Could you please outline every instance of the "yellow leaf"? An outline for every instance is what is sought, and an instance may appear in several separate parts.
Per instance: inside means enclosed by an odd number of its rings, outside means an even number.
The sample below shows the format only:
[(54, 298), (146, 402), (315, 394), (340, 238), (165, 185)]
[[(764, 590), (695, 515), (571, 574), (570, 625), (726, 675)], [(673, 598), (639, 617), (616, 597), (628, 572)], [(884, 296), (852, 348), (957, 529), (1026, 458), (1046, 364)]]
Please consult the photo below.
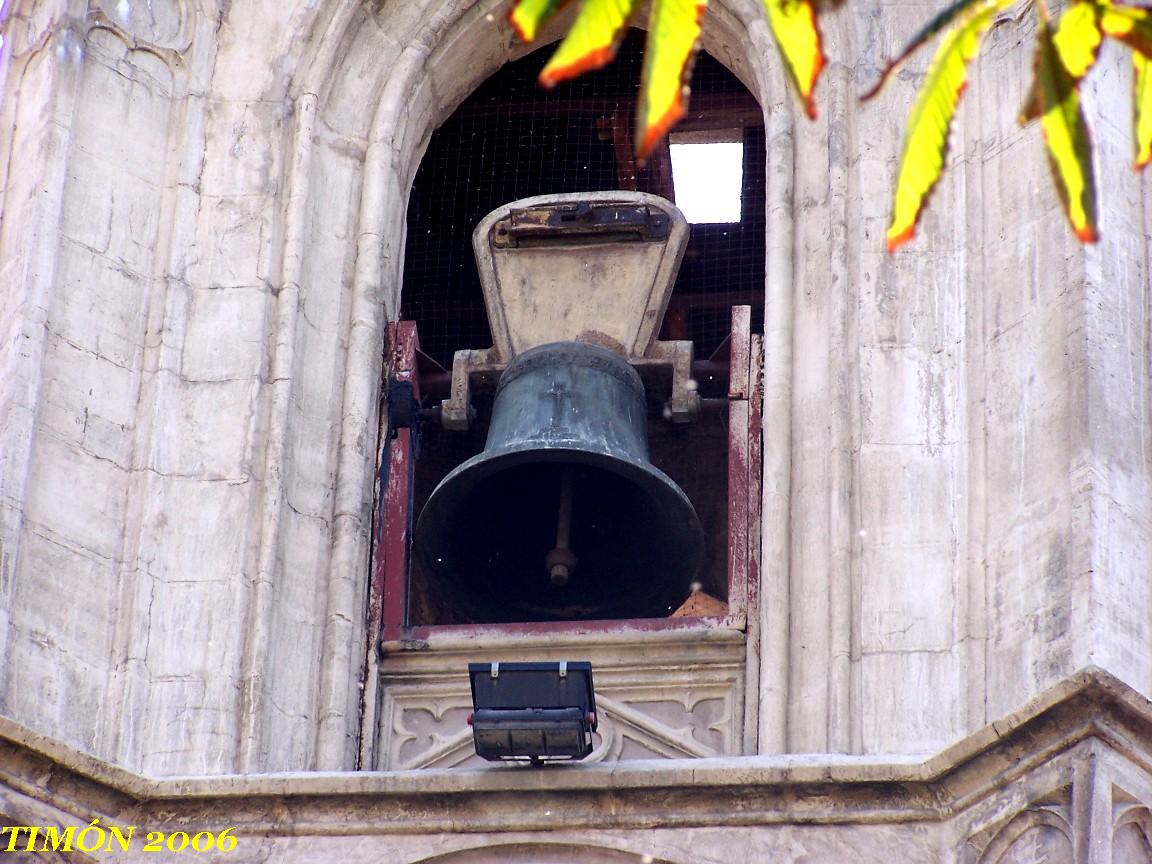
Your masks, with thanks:
[(1135, 149), (1135, 167), (1139, 170), (1152, 162), (1152, 60), (1138, 52), (1133, 52), (1134, 73), (1133, 92)]
[(1152, 11), (1146, 8), (1130, 6), (1118, 6), (1102, 2), (1100, 25), (1104, 33), (1109, 36), (1123, 42), (1147, 57), (1152, 57)]
[(924, 205), (942, 172), (947, 151), (949, 129), (960, 97), (966, 83), (967, 64), (978, 54), (981, 38), (999, 12), (1014, 0), (994, 0), (971, 8), (947, 34), (938, 46), (909, 118), (895, 191), (891, 219), (887, 234), (888, 251), (893, 251), (912, 237)]
[(812, 120), (817, 116), (813, 93), (825, 61), (815, 8), (811, 0), (764, 0), (770, 26), (790, 77), (797, 88), (807, 114)]
[(1102, 6), (1100, 20), (1101, 28), (1105, 34), (1130, 46), (1133, 50), (1133, 104), (1135, 167), (1141, 169), (1152, 161), (1152, 67), (1152, 10), (1142, 7), (1113, 5), (1109, 0), (1098, 0)]
[(634, 0), (586, 0), (567, 35), (539, 76), (540, 83), (546, 87), (551, 87), (562, 81), (603, 66), (613, 59), (623, 30), (631, 14)]
[(1099, 6), (1090, 0), (1080, 0), (1069, 5), (1059, 19), (1053, 38), (1054, 46), (1064, 65), (1075, 81), (1084, 77), (1094, 64), (1097, 58), (1102, 38), (1099, 21)]
[(637, 120), (637, 156), (644, 159), (659, 139), (683, 116), (686, 102), (689, 64), (700, 32), (699, 18), (708, 0), (653, 0), (649, 17), (649, 32), (645, 52)]
[(878, 93), (893, 73), (904, 64), (908, 57), (950, 25), (957, 17), (982, 0), (958, 0), (939, 12), (919, 30), (896, 57), (889, 60), (876, 84), (860, 97), (862, 101), (868, 101)]
[(521, 40), (526, 43), (532, 42), (535, 38), (539, 29), (560, 4), (562, 0), (518, 0), (509, 13), (508, 18)]
[(1078, 238), (1085, 243), (1097, 240), (1095, 192), (1089, 131), (1081, 109), (1077, 85), (1060, 58), (1049, 26), (1046, 22), (1038, 30), (1032, 94), (1021, 120), (1040, 115), (1052, 175), (1067, 216)]

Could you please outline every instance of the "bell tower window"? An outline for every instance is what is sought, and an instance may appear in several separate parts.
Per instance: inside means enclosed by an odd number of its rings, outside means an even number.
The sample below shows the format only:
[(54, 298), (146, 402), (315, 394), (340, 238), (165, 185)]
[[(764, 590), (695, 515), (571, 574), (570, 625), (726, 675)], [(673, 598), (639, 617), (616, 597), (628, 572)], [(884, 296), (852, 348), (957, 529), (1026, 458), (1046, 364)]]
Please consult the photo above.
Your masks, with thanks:
[[(411, 639), (443, 627), (611, 627), (626, 619), (656, 629), (704, 621), (741, 627), (754, 547), (758, 439), (752, 358), (764, 315), (764, 142), (761, 111), (755, 99), (729, 71), (702, 52), (695, 65), (691, 112), (672, 137), (643, 165), (632, 157), (632, 131), (642, 40), (631, 34), (610, 67), (547, 92), (535, 83), (549, 48), (509, 64), (473, 93), (433, 136), (413, 185), (409, 206), (401, 321), (391, 327), (381, 453), (372, 590), (374, 624), (383, 639)], [(701, 147), (724, 147), (724, 194), (703, 195), (704, 213), (692, 229), (657, 337), (666, 343), (693, 343), (690, 377), (700, 408), (690, 423), (669, 415), (670, 372), (618, 364), (641, 384), (637, 403), (629, 403), (631, 388), (605, 372), (594, 399), (581, 369), (613, 367), (612, 352), (594, 344), (579, 350), (574, 372), (523, 371), (514, 363), (500, 375), (473, 374), (467, 429), (443, 422), (441, 405), (452, 396), (453, 364), (458, 352), (494, 344), (472, 245), (472, 231), (491, 211), (528, 196), (626, 191), (649, 193), (683, 205), (692, 221), (692, 187), (721, 185), (690, 157)], [(620, 467), (602, 472), (589, 455), (574, 462), (554, 459), (542, 432), (538, 450), (495, 480), (481, 470), (460, 482), (461, 465), (480, 465), (511, 410), (510, 372), (523, 379), (525, 399), (546, 426), (575, 409), (601, 412), (593, 425), (600, 431), (630, 412), (629, 429), (644, 429), (644, 456), (652, 470), (633, 477)], [(642, 528), (644, 514), (662, 508), (657, 528)], [(615, 445), (623, 462), (634, 457), (623, 445)], [(596, 308), (597, 297), (589, 292), (581, 301)]]

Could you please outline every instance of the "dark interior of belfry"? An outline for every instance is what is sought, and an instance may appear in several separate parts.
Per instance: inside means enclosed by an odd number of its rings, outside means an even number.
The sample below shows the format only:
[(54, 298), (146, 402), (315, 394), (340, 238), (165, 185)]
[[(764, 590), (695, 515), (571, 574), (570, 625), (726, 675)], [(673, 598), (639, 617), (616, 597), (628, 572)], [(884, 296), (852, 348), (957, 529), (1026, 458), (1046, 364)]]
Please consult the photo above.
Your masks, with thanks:
[[(622, 43), (613, 64), (546, 91), (535, 80), (556, 46), (547, 46), (503, 67), (468, 97), (432, 137), (413, 184), (408, 212), (401, 318), (416, 322), (420, 347), (420, 388), (423, 407), (432, 408), (447, 396), (448, 374), (456, 350), (486, 348), (492, 344), (470, 237), (482, 217), (501, 205), (533, 195), (627, 189), (676, 199), (668, 141), (642, 164), (634, 158), (632, 144), (644, 33), (633, 29)], [(690, 497), (704, 530), (704, 557), (696, 580), (713, 598), (727, 599), (727, 484), (728, 415), (725, 409), (731, 307), (750, 305), (753, 332), (762, 332), (765, 242), (764, 134), (761, 107), (741, 82), (720, 63), (701, 51), (693, 64), (689, 110), (673, 133), (722, 133), (743, 143), (740, 222), (691, 224), (690, 238), (660, 333), (661, 340), (692, 340), (702, 409), (696, 423), (672, 424), (662, 416), (660, 400), (650, 400), (648, 428), (652, 464), (668, 474)], [(447, 431), (432, 423), (421, 424), (412, 513), (418, 515), (435, 486), (453, 467), (484, 449), (493, 394), (475, 393), (476, 420), (466, 432)], [(410, 625), (506, 622), (499, 599), (479, 604), (434, 584), (415, 559), (411, 567), (407, 618)], [(640, 617), (663, 617), (670, 609), (645, 609)]]

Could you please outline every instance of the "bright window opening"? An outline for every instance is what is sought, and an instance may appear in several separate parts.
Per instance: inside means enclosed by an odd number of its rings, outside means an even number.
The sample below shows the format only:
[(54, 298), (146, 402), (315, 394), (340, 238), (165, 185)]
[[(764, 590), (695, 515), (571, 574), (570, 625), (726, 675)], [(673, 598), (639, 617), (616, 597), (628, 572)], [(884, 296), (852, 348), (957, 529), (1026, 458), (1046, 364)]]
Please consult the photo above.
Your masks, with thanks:
[(674, 136), (669, 143), (676, 203), (690, 223), (735, 223), (741, 221), (741, 194), (743, 179), (743, 144), (738, 141), (710, 141), (702, 143)]

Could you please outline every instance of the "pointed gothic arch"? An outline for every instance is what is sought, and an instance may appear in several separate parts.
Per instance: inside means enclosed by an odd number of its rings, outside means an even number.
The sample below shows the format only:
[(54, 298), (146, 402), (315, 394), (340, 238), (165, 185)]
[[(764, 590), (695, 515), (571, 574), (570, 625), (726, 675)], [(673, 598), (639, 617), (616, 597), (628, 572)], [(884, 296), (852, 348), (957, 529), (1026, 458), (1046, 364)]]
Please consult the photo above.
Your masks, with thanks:
[[(504, 0), (483, 0), (470, 4), (437, 0), (367, 4), (350, 1), (320, 5), (309, 25), (308, 55), (293, 58), (296, 72), (289, 89), (297, 105), (285, 173), (285, 214), (280, 256), (287, 291), (272, 333), (274, 377), (295, 372), (289, 391), (274, 398), (272, 431), (287, 440), (284, 475), (291, 484), (314, 444), (292, 428), (310, 428), (329, 437), (336, 481), (330, 492), (331, 526), (316, 612), (325, 623), (314, 687), (313, 765), (318, 768), (348, 768), (362, 758), (362, 732), (372, 718), (362, 718), (360, 680), (372, 680), (363, 668), (365, 589), (375, 471), (374, 445), (386, 323), (398, 317), (409, 188), (432, 133), (476, 86), (527, 48), (516, 44), (503, 18)], [(711, 3), (702, 46), (738, 76), (765, 107), (766, 126), (777, 129), (791, 110), (777, 111), (787, 98), (758, 4), (739, 0)], [(246, 678), (285, 688), (268, 634), (271, 624), (257, 625), (246, 653)], [(343, 383), (337, 400), (313, 397), (327, 411), (323, 417), (305, 418), (300, 406), (308, 403), (309, 369)], [(331, 309), (338, 328), (314, 333), (299, 321), (310, 307)], [(264, 543), (269, 561), (293, 538), (269, 514)], [(282, 613), (283, 600), (271, 596), (251, 602), (269, 622)], [(277, 734), (254, 706), (248, 725), (265, 725), (265, 738)], [(567, 22), (561, 18), (541, 38), (542, 43), (557, 38)], [(779, 221), (784, 208), (768, 206)]]

